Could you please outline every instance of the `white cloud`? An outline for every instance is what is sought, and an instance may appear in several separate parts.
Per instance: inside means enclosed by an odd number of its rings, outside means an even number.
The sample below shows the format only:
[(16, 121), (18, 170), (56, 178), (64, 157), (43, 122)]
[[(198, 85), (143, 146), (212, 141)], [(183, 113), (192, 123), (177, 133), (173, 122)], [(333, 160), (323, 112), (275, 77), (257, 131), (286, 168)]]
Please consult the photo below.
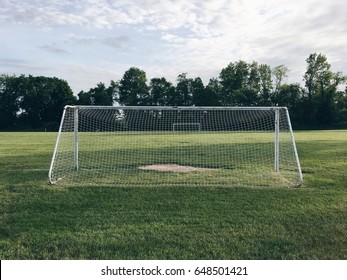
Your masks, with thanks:
[[(38, 40), (36, 47), (48, 51), (52, 55), (69, 55), (69, 62), (84, 66), (84, 70), (89, 67), (95, 71), (95, 85), (102, 72), (90, 66), (115, 61), (104, 74), (121, 73), (128, 66), (136, 66), (148, 71), (148, 75), (165, 76), (170, 79), (175, 79), (179, 73), (187, 72), (192, 76), (204, 76), (206, 81), (210, 78), (216, 76), (229, 62), (241, 59), (248, 61), (254, 60), (274, 66), (284, 64), (291, 69), (292, 80), (300, 81), (305, 68), (305, 59), (310, 53), (319, 52), (326, 54), (334, 69), (347, 72), (345, 58), (347, 54), (347, 18), (344, 14), (347, 6), (345, 0), (332, 0), (328, 1), (318, 0), (250, 0), (246, 1), (234, 0), (139, 0), (135, 1), (125, 0), (88, 0), (84, 1), (70, 0), (30, 0), (26, 1), (12, 0), (0, 0), (0, 25), (16, 26), (14, 33), (21, 29), (17, 26), (31, 27), (37, 33), (32, 41)], [(8, 52), (2, 51), (6, 58), (21, 57), (20, 47), (16, 46), (17, 54), (8, 46)], [(28, 39), (22, 42), (25, 54), (34, 49)], [(5, 45), (12, 44), (9, 37)]]
[(116, 36), (100, 37), (96, 36), (84, 37), (71, 33), (73, 34), (69, 34), (67, 38), (66, 37), (63, 43), (69, 45), (83, 45), (88, 46), (94, 44), (103, 44), (115, 49), (119, 49), (124, 47), (128, 45), (128, 43), (132, 40), (128, 37), (126, 36)]
[(41, 46), (41, 49), (57, 54), (66, 54), (69, 52), (64, 49), (59, 47), (58, 47), (54, 44), (50, 45), (45, 45)]

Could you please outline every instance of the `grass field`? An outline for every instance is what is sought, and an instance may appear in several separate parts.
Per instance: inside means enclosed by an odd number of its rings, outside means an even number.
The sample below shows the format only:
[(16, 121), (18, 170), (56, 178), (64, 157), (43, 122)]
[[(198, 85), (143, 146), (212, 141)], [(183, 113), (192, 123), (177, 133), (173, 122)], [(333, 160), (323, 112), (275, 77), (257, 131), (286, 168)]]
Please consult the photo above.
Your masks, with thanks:
[(48, 184), (47, 175), (57, 133), (0, 133), (0, 259), (7, 259), (347, 259), (347, 131), (306, 131), (295, 134), (304, 177), (304, 184), (301, 188), (205, 187), (166, 186), (161, 188), (148, 186), (135, 187), (113, 186), (52, 186)]

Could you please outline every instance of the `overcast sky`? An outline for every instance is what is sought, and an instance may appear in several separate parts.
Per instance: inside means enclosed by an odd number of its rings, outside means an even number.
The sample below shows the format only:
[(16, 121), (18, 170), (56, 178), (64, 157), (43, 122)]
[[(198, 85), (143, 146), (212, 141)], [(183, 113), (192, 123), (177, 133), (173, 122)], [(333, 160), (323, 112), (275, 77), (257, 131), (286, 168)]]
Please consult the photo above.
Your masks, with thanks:
[(147, 79), (164, 76), (174, 84), (179, 73), (187, 72), (190, 78), (201, 77), (205, 84), (231, 62), (242, 60), (267, 64), (272, 67), (282, 64), (286, 65), (290, 70), (288, 82), (301, 82), (306, 65), (305, 60), (311, 53), (322, 53), (327, 56), (333, 71), (341, 71), (347, 75), (347, 0), (339, 0), (182, 0), (144, 0), (140, 1), (118, 0), (0, 0), (0, 74), (25, 74), (53, 76), (67, 80), (76, 95), (81, 90), (88, 90), (99, 82), (103, 82), (109, 85), (110, 80), (120, 80), (126, 70), (133, 66), (140, 68), (147, 73)]

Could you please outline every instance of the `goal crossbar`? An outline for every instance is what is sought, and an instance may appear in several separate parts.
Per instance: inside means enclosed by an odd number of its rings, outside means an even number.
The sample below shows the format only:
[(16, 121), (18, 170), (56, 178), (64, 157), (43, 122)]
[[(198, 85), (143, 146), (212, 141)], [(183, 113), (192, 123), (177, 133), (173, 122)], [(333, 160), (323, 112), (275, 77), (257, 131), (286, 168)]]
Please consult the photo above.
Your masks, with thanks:
[(216, 107), (210, 106), (100, 106), (80, 105), (66, 105), (64, 109), (68, 108), (79, 109), (116, 109), (139, 110), (177, 110), (200, 111), (205, 110), (203, 111), (224, 110), (239, 111), (262, 110), (287, 110), (287, 107), (273, 106), (256, 106), (258, 107), (250, 106), (245, 106), (241, 107), (235, 106), (214, 106)]

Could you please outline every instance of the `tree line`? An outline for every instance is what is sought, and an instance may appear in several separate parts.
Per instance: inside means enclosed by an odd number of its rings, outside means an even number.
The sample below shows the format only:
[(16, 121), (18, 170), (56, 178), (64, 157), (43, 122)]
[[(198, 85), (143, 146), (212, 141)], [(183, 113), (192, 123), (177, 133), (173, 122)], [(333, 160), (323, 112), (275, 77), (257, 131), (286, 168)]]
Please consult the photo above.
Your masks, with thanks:
[(178, 75), (175, 85), (164, 77), (156, 77), (148, 81), (145, 71), (135, 67), (128, 69), (120, 81), (111, 81), (109, 86), (99, 83), (88, 91), (81, 91), (75, 96), (66, 81), (56, 78), (27, 76), (23, 75), (17, 76), (0, 75), (0, 130), (43, 129), (55, 131), (58, 127), (63, 108), (66, 104), (87, 105), (112, 105), (117, 104), (130, 106), (288, 106), (294, 128), (330, 128), (347, 127), (347, 96), (346, 77), (340, 72), (333, 72), (325, 55), (313, 53), (306, 60), (307, 65), (306, 71), (303, 75), (303, 83), (286, 83), (289, 70), (284, 64), (272, 68), (268, 65), (255, 62), (249, 63), (242, 60), (230, 63), (220, 71), (219, 78), (213, 78), (205, 85), (200, 77), (191, 78), (185, 73)]

